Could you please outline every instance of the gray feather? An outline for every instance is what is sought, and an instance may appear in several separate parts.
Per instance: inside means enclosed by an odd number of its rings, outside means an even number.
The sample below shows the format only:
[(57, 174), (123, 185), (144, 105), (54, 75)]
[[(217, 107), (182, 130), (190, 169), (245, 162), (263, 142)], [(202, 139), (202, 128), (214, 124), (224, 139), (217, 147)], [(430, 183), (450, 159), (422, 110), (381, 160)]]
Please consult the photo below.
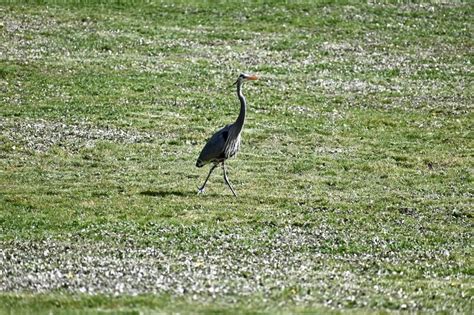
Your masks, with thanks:
[(207, 164), (212, 162), (216, 162), (225, 159), (225, 153), (226, 143), (231, 125), (228, 125), (216, 132), (208, 141), (202, 150), (196, 162), (196, 166), (201, 167)]

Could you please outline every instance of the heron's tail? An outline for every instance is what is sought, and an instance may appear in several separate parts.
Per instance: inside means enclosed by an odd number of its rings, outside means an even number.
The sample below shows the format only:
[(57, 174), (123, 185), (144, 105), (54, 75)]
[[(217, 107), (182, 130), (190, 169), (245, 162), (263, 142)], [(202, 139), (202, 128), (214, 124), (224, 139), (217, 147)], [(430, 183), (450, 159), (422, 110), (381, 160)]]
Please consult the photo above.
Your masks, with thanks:
[(196, 163), (196, 167), (203, 167), (205, 164), (202, 160), (198, 159)]

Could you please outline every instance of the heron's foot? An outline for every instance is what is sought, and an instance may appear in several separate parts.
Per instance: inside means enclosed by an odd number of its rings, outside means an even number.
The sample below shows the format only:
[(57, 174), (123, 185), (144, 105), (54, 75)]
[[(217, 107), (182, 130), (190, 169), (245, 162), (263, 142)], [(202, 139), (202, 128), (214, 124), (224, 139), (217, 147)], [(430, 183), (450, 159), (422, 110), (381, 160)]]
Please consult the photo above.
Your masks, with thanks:
[(197, 195), (198, 194), (199, 195), (204, 193), (205, 192), (205, 188), (203, 187), (199, 188), (198, 189)]

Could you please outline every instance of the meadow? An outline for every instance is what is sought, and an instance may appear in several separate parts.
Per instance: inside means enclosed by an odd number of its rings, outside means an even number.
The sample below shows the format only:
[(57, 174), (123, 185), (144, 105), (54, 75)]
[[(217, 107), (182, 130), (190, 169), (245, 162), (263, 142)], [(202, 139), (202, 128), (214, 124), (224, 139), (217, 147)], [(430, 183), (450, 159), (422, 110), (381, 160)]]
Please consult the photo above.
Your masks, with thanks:
[[(473, 26), (474, 4), (467, 2), (422, 3), (302, 1), (275, 1), (221, 1), (73, 2), (47, 1), (3, 2), (0, 12), (0, 313), (171, 313), (228, 314), (345, 313), (438, 312), (447, 314), (472, 312), (474, 290), (473, 227)], [(225, 186), (220, 169), (212, 175), (205, 194), (196, 195), (209, 169), (195, 167), (196, 157), (212, 133), (236, 119), (240, 107), (232, 84), (241, 72), (256, 74), (260, 79), (243, 85), (248, 107), (241, 152), (226, 164), (238, 198)]]

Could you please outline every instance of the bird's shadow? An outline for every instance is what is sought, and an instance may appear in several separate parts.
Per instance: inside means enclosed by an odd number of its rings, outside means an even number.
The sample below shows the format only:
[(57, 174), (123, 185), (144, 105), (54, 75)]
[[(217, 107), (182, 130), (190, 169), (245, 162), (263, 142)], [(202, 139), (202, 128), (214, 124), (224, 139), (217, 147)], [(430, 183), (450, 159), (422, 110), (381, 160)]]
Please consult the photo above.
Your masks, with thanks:
[(168, 191), (157, 191), (148, 190), (140, 192), (140, 195), (156, 197), (176, 196), (184, 197), (185, 196), (190, 196), (196, 194), (195, 192), (185, 191), (178, 191), (174, 190)]
[[(190, 191), (179, 191), (175, 190), (165, 191), (156, 191), (148, 190), (140, 192), (139, 194), (143, 196), (159, 197), (176, 196), (183, 197), (194, 196), (198, 196), (197, 189), (196, 190)], [(211, 193), (207, 192), (199, 196), (202, 198), (206, 198), (222, 196), (220, 194), (216, 193)]]

